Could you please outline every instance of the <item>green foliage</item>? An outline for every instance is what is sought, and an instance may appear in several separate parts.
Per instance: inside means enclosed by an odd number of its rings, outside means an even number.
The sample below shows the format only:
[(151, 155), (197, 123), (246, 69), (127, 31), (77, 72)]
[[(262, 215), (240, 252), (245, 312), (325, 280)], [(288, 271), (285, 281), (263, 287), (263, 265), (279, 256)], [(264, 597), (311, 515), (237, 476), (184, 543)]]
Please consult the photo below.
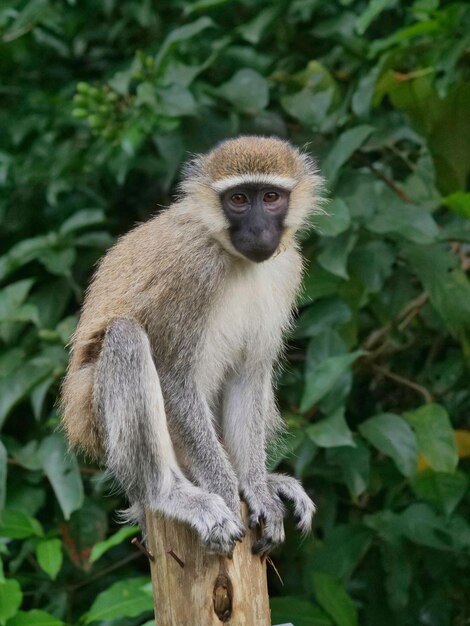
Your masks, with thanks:
[(279, 379), (279, 401), (291, 431), (284, 449), (273, 452), (271, 464), (300, 477), (319, 505), (313, 534), (302, 541), (288, 522), (288, 544), (272, 556), (285, 584), (270, 574), (273, 620), (303, 626), (461, 626), (469, 621), (470, 496), (468, 488), (470, 391), (468, 381), (470, 350), (470, 189), (470, 6), (456, 0), (344, 0), (340, 2), (247, 0), (60, 2), (49, 0), (13, 0), (0, 9), (1, 62), (0, 67), (0, 427), (0, 624), (5, 626), (79, 624), (138, 626), (151, 621), (152, 602), (146, 561), (126, 541), (136, 529), (118, 527), (113, 514), (123, 503), (109, 488), (102, 471), (70, 453), (60, 433), (55, 401), (67, 361), (66, 344), (76, 324), (78, 307), (96, 261), (119, 234), (171, 201), (181, 164), (189, 154), (207, 149), (220, 139), (240, 133), (278, 134), (312, 150), (327, 181), (326, 213), (311, 219), (316, 229), (302, 237), (307, 265), (296, 328), (288, 338), (287, 365)]

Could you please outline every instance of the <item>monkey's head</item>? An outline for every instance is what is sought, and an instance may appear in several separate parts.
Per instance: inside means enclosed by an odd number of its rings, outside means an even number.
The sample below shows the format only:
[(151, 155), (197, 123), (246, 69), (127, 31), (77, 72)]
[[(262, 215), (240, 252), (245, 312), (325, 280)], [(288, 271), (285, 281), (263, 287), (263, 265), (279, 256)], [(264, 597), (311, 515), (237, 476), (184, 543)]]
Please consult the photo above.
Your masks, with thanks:
[[(207, 154), (196, 157), (186, 165), (184, 178), (181, 187), (185, 209), (206, 226), (208, 230), (231, 254), (257, 262), (265, 261), (277, 252), (282, 244), (287, 245), (289, 238), (305, 224), (309, 214), (319, 210), (319, 198), (322, 182), (312, 159), (285, 141), (275, 138), (252, 136), (241, 136), (223, 142)], [(185, 203), (186, 198), (192, 202)]]

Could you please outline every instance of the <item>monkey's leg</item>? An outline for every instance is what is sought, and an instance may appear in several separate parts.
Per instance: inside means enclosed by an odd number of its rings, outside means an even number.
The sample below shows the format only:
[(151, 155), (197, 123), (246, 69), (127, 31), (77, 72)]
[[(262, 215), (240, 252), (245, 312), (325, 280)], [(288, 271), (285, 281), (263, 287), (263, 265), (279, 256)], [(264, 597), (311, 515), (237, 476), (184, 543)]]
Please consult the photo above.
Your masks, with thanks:
[(285, 536), (283, 523), (284, 507), (278, 495), (269, 489), (267, 480), (265, 443), (266, 437), (266, 417), (269, 394), (270, 374), (257, 367), (234, 375), (227, 382), (224, 394), (223, 413), (223, 427), (224, 441), (238, 477), (242, 496), (249, 508), (249, 524), (252, 528), (259, 524), (263, 523), (263, 537), (253, 545), (253, 553), (264, 554), (283, 541)]
[(107, 329), (97, 366), (94, 387), (94, 404), (103, 422), (107, 465), (124, 490), (135, 511), (146, 507), (192, 525), (212, 552), (227, 553), (232, 551), (235, 543), (244, 533), (242, 525), (219, 496), (205, 492), (188, 481), (178, 465), (168, 430), (163, 399), (158, 376), (152, 358), (149, 342), (145, 333), (136, 322), (121, 317), (113, 321)]
[(241, 491), (250, 511), (250, 527), (263, 522), (263, 536), (253, 547), (254, 553), (265, 553), (284, 540), (284, 531), (283, 524), (284, 508), (281, 500), (293, 501), (295, 514), (298, 519), (298, 525), (303, 531), (309, 528), (314, 509), (313, 503), (304, 491), (299, 482), (292, 478), (278, 474), (268, 475), (266, 469), (266, 432), (268, 423), (274, 419), (278, 412), (275, 404), (271, 379), (271, 367), (260, 368), (256, 366), (231, 378), (224, 394), (224, 411), (223, 416), (224, 440), (239, 478)]
[(197, 384), (186, 374), (185, 381), (177, 386), (177, 396), (176, 401), (169, 392), (166, 402), (168, 413), (173, 421), (171, 427), (177, 432), (178, 440), (178, 449), (188, 461), (188, 471), (192, 480), (206, 491), (220, 495), (236, 516), (240, 517), (240, 503), (238, 479), (231, 464), (226, 451), (221, 444), (215, 429), (212, 414), (204, 395), (198, 390)]

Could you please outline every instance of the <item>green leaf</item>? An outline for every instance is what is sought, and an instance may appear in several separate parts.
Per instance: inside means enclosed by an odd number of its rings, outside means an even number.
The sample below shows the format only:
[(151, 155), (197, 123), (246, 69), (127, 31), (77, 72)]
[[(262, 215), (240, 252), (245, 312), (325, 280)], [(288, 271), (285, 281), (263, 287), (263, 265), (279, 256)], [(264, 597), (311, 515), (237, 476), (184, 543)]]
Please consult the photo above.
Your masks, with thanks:
[(43, 530), (40, 523), (35, 519), (19, 511), (6, 509), (3, 512), (0, 525), (0, 537), (5, 537), (13, 539), (22, 539), (33, 536), (43, 536)]
[(236, 72), (229, 81), (224, 84), (218, 89), (218, 93), (226, 99), (237, 109), (242, 112), (253, 114), (265, 109), (269, 101), (269, 88), (266, 79), (253, 69), (241, 69)]
[(333, 186), (335, 182), (340, 169), (349, 159), (354, 152), (359, 149), (372, 133), (375, 129), (368, 125), (359, 125), (348, 130), (340, 135), (333, 147), (327, 155), (322, 166), (322, 171), (329, 182), (329, 186)]
[(327, 574), (317, 572), (313, 574), (313, 580), (316, 598), (324, 610), (330, 615), (337, 626), (358, 626), (356, 607), (340, 582), (335, 578)]
[(0, 322), (9, 321), (14, 320), (17, 310), (24, 302), (32, 286), (34, 281), (30, 279), (25, 279), (11, 284), (1, 290), (0, 295)]
[(273, 624), (282, 623), (293, 623), (297, 626), (332, 626), (332, 622), (328, 616), (318, 607), (307, 601), (300, 598), (287, 596), (283, 597), (276, 597), (270, 598), (271, 613)]
[(72, 512), (78, 509), (82, 506), (84, 497), (83, 486), (77, 461), (73, 452), (69, 450), (62, 435), (56, 433), (44, 439), (41, 444), (40, 449), (40, 454), (42, 461), (42, 467), (48, 478), (63, 512), (65, 519), (69, 519)]
[(16, 270), (33, 260), (38, 258), (41, 253), (47, 250), (57, 242), (57, 236), (51, 233), (51, 234), (28, 239), (24, 239), (15, 245), (5, 254), (0, 259), (0, 280), (3, 280)]
[(409, 600), (409, 592), (413, 576), (413, 571), (408, 548), (403, 542), (391, 544), (382, 543), (380, 547), (383, 567), (386, 573), (385, 582), (385, 586), (390, 605), (395, 611), (405, 609)]
[(105, 220), (104, 210), (100, 209), (91, 209), (83, 209), (75, 213), (70, 217), (64, 221), (60, 228), (60, 234), (66, 234), (73, 233), (78, 230), (103, 223)]
[(56, 579), (57, 575), (61, 568), (63, 559), (62, 550), (62, 545), (60, 540), (56, 538), (44, 539), (39, 542), (36, 547), (36, 556), (41, 569), (49, 575), (52, 580)]
[(361, 246), (357, 246), (351, 253), (349, 257), (348, 264), (350, 272), (359, 279), (369, 292), (375, 293), (381, 290), (385, 281), (392, 272), (392, 267), (395, 257), (390, 246), (383, 241), (375, 240)]
[(243, 23), (238, 29), (243, 38), (251, 44), (258, 44), (264, 32), (276, 16), (278, 12), (278, 8), (274, 6), (272, 7), (268, 7), (256, 14), (254, 18), (246, 23)]
[(321, 300), (306, 308), (298, 320), (294, 335), (297, 338), (322, 336), (327, 331), (336, 326), (340, 326), (351, 319), (352, 312), (345, 302), (337, 297), (333, 298), (326, 298)]
[(310, 87), (306, 87), (301, 90), (293, 94), (282, 96), (281, 103), (286, 112), (299, 121), (305, 126), (309, 128), (320, 128), (325, 123), (328, 112), (333, 102), (335, 92), (333, 87), (319, 91), (315, 90)]
[(215, 25), (213, 22), (208, 16), (204, 16), (189, 24), (186, 24), (177, 28), (172, 29), (171, 31), (164, 41), (155, 59), (155, 69), (159, 69), (163, 61), (171, 49), (181, 42), (197, 36), (204, 30)]
[(403, 202), (394, 197), (393, 202), (389, 200), (391, 194), (384, 194), (384, 198), (380, 205), (380, 209), (365, 225), (368, 230), (380, 234), (397, 234), (409, 241), (421, 244), (428, 244), (436, 240), (439, 233), (437, 225), (431, 214), (423, 208), (417, 205)]
[(42, 469), (41, 460), (38, 454), (38, 442), (32, 438), (29, 442), (22, 446), (17, 443), (10, 443), (9, 451), (11, 455), (20, 466), (33, 471)]
[(0, 625), (4, 626), (7, 620), (15, 614), (21, 604), (23, 596), (20, 585), (16, 579), (8, 579), (3, 582), (0, 582)]
[(160, 98), (160, 102), (157, 106), (158, 112), (169, 117), (178, 117), (195, 115), (197, 111), (198, 105), (191, 92), (186, 88), (180, 85), (172, 85), (164, 87), (164, 89), (159, 90), (158, 94)]
[(39, 23), (43, 20), (50, 10), (50, 6), (47, 0), (31, 0), (20, 10), (15, 11), (14, 20), (10, 27), (3, 33), (3, 40), (6, 42), (10, 42), (20, 37), (34, 28)]
[(205, 12), (213, 8), (228, 4), (233, 2), (233, 0), (197, 0), (185, 6), (184, 13), (186, 15), (191, 15), (196, 12)]
[(363, 493), (367, 488), (369, 480), (370, 466), (370, 454), (369, 450), (363, 441), (355, 437), (354, 442), (356, 447), (346, 446), (335, 447), (327, 450), (327, 461), (339, 465), (343, 480), (347, 486), (350, 493), (353, 497), (357, 497)]
[(411, 487), (418, 498), (425, 500), (432, 504), (447, 515), (451, 515), (467, 491), (468, 484), (468, 480), (465, 474), (461, 472), (449, 473), (425, 470), (416, 474), (411, 481)]
[(379, 76), (381, 68), (378, 65), (373, 67), (371, 71), (362, 75), (358, 81), (357, 88), (352, 97), (351, 104), (353, 112), (360, 118), (366, 118), (369, 114), (378, 76)]
[(451, 333), (462, 342), (466, 356), (470, 358), (470, 282), (464, 272), (456, 266), (458, 260), (446, 245), (440, 244), (426, 246), (404, 246), (403, 253), (422, 282), (425, 289), (429, 295), (433, 306), (442, 318)]
[(350, 430), (344, 417), (344, 407), (340, 407), (332, 414), (307, 428), (307, 434), (316, 445), (327, 448), (341, 446), (356, 446)]
[[(450, 193), (460, 189), (465, 189), (470, 171), (470, 121), (467, 113), (470, 100), (470, 84), (466, 81), (453, 80), (453, 88), (448, 90), (447, 94), (439, 94), (437, 88), (439, 82), (435, 80), (436, 62), (432, 61), (429, 67), (425, 67), (411, 80), (394, 80), (388, 93), (393, 106), (409, 115), (416, 130), (425, 137), (431, 152), (436, 170), (438, 187), (446, 193)], [(427, 20), (428, 25), (436, 24), (435, 20)], [(461, 41), (466, 46), (466, 39)]]
[(341, 278), (347, 279), (349, 277), (347, 267), (349, 255), (357, 240), (357, 235), (349, 232), (346, 232), (332, 239), (325, 240), (322, 251), (317, 257), (317, 261), (324, 269)]
[(391, 413), (384, 413), (375, 416), (367, 420), (359, 425), (359, 431), (371, 444), (386, 455), (391, 457), (400, 472), (406, 476), (410, 476), (415, 473), (417, 466), (417, 448), (415, 435), (405, 420), (399, 416)]
[(153, 597), (152, 592), (147, 589), (148, 579), (141, 577), (123, 580), (113, 584), (106, 590), (100, 593), (85, 616), (84, 623), (88, 624), (94, 621), (110, 620), (115, 618), (134, 617), (139, 615), (145, 612), (153, 610)]
[(313, 570), (331, 575), (338, 579), (348, 580), (369, 549), (372, 543), (373, 535), (372, 531), (361, 524), (354, 522), (347, 525), (335, 525), (328, 534), (322, 545), (316, 547), (311, 558), (311, 566)]
[(76, 252), (74, 248), (54, 249), (51, 248), (40, 252), (37, 258), (45, 267), (52, 274), (60, 276), (70, 276), (71, 270), (76, 258)]
[(123, 542), (126, 539), (131, 536), (135, 535), (139, 532), (139, 528), (136, 526), (129, 526), (127, 527), (123, 527), (107, 539), (94, 545), (89, 559), (91, 563), (96, 561), (107, 551)]
[(461, 191), (457, 191), (443, 199), (443, 204), (451, 209), (455, 213), (470, 220), (470, 193)]
[(416, 544), (443, 549), (451, 549), (454, 542), (452, 525), (448, 525), (444, 519), (435, 514), (433, 510), (424, 504), (414, 503), (407, 508), (401, 515), (401, 520), (400, 525), (403, 533), (408, 539)]
[(5, 504), (7, 483), (7, 452), (5, 447), (0, 440), (0, 523), (2, 519), (2, 512), (4, 508)]
[(8, 626), (64, 626), (64, 622), (52, 615), (42, 610), (35, 609), (30, 611), (20, 611), (12, 618), (8, 622)]
[(365, 353), (359, 350), (348, 354), (330, 357), (324, 361), (319, 365), (313, 371), (309, 372), (301, 402), (300, 408), (301, 412), (305, 412), (309, 409), (328, 393), (339, 379), (350, 367), (355, 360)]
[(324, 270), (316, 264), (312, 264), (306, 276), (304, 277), (303, 288), (300, 295), (300, 304), (306, 304), (314, 301), (320, 298), (337, 294), (338, 288), (342, 281), (339, 278)]
[(405, 413), (404, 416), (414, 429), (418, 446), (418, 450), (430, 467), (437, 471), (446, 472), (453, 472), (457, 466), (458, 458), (455, 436), (449, 417), (444, 407), (440, 405), (431, 403), (433, 404), (427, 404), (414, 411)]
[(369, 26), (375, 19), (381, 13), (388, 8), (391, 8), (397, 4), (397, 0), (372, 0), (366, 4), (366, 9), (361, 14), (356, 21), (356, 29), (359, 35), (363, 35)]
[(318, 213), (313, 215), (311, 219), (312, 223), (322, 236), (334, 237), (344, 232), (349, 228), (351, 221), (350, 213), (347, 204), (340, 198), (338, 197), (333, 199), (324, 206), (325, 213), (320, 214)]

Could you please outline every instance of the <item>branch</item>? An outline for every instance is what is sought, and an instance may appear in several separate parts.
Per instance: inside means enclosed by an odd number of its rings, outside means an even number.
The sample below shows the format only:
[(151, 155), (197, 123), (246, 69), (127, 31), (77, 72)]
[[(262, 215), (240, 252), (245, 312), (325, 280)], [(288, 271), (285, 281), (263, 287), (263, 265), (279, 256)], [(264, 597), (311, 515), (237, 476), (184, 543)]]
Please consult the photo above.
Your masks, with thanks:
[(381, 171), (376, 168), (369, 160), (366, 156), (359, 152), (354, 152), (353, 155), (361, 160), (372, 172), (375, 176), (384, 182), (387, 186), (393, 190), (400, 199), (407, 203), (412, 204), (414, 203), (411, 197), (405, 192), (391, 179)]
[(423, 386), (417, 383), (392, 372), (385, 368), (376, 364), (371, 364), (371, 367), (376, 371), (386, 377), (402, 385), (412, 389), (421, 395), (422, 395), (426, 403), (433, 403), (433, 398), (430, 392)]

